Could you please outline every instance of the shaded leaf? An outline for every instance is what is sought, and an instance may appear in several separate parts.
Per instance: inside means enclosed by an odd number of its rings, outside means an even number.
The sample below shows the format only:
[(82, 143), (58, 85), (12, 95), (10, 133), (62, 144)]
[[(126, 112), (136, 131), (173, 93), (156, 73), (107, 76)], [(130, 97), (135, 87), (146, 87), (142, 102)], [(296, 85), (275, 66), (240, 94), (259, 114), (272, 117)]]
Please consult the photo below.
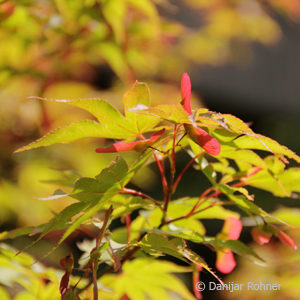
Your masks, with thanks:
[(72, 217), (81, 212), (86, 208), (90, 205), (89, 204), (85, 202), (81, 202), (77, 203), (74, 203), (70, 205), (64, 209), (57, 215), (54, 217), (46, 224), (45, 225), (41, 234), (33, 243), (28, 246), (29, 247), (41, 240), (46, 235), (50, 232), (55, 230), (59, 230), (67, 228)]
[(221, 283), (223, 283), (221, 279), (215, 274), (207, 264), (204, 259), (197, 254), (191, 250), (187, 248), (185, 248), (181, 250), (181, 252), (188, 260), (197, 265), (198, 269), (200, 266), (206, 270), (211, 274)]
[(80, 216), (70, 224), (65, 232), (62, 237), (57, 244), (58, 247), (70, 234), (71, 234), (78, 228), (88, 219), (98, 212), (101, 208), (103, 208), (105, 204), (104, 200), (105, 200), (110, 197), (107, 194), (102, 198), (106, 198), (101, 200), (98, 204), (93, 205), (89, 208), (84, 211), (84, 212), (85, 213)]
[(150, 233), (145, 236), (142, 241), (137, 244), (145, 251), (151, 253), (152, 251), (159, 252), (163, 254), (167, 254), (175, 257), (181, 260), (186, 261), (183, 257), (178, 251), (175, 245), (170, 242), (167, 238), (157, 234)]
[(124, 159), (119, 156), (117, 156), (116, 160), (112, 161), (109, 166), (103, 169), (100, 174), (93, 178), (82, 178), (77, 181), (73, 190), (70, 196), (81, 201), (87, 202), (92, 201), (97, 201), (101, 199), (107, 193), (108, 195), (117, 191), (121, 190), (124, 185), (124, 178), (126, 177), (128, 170), (127, 164)]
[(228, 198), (248, 214), (253, 214), (262, 216), (266, 216), (269, 215), (251, 201), (247, 200), (244, 196), (235, 195), (234, 192), (236, 191), (227, 185), (222, 184), (218, 184), (217, 186), (219, 190), (229, 197)]
[(238, 240), (226, 240), (218, 239), (214, 237), (209, 237), (201, 235), (197, 233), (192, 234), (188, 234), (184, 232), (174, 232), (170, 231), (170, 232), (155, 229), (156, 234), (165, 234), (167, 235), (176, 237), (191, 241), (195, 243), (198, 243), (205, 244), (213, 246), (216, 250), (225, 248), (229, 248), (230, 249), (235, 253), (239, 255), (244, 256), (250, 259), (258, 259), (259, 261), (263, 261), (263, 259), (258, 256), (252, 249)]

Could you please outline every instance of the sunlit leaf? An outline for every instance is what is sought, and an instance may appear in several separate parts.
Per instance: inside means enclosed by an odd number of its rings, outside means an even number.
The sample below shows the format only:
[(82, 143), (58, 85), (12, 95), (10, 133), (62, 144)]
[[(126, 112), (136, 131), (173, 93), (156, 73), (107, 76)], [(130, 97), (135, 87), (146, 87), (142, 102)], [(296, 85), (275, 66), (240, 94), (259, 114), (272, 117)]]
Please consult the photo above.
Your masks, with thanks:
[(278, 174), (282, 172), (285, 168), (285, 164), (281, 161), (279, 157), (271, 155), (272, 156), (267, 156), (264, 160), (268, 167), (270, 171), (274, 174)]
[(277, 142), (269, 138), (262, 135), (257, 134), (254, 136), (244, 135), (234, 140), (233, 145), (234, 145), (239, 148), (244, 149), (254, 149), (267, 151), (278, 154), (282, 154), (288, 157), (289, 158), (293, 159), (299, 163), (300, 161), (300, 157), (297, 155), (292, 151), (286, 147), (281, 145)]
[(253, 135), (255, 134), (249, 126), (243, 121), (237, 117), (230, 114), (219, 114), (220, 116), (234, 132), (241, 134), (241, 133), (245, 134), (246, 133)]
[(140, 113), (140, 105), (142, 108), (150, 106), (150, 94), (149, 87), (144, 83), (137, 81), (134, 85), (131, 90), (126, 93), (123, 98), (123, 102), (125, 109), (125, 114), (128, 121), (135, 129), (136, 133), (141, 133), (146, 132), (153, 129), (161, 120), (155, 116), (147, 115)]
[(56, 129), (37, 140), (28, 145), (22, 147), (16, 150), (16, 152), (27, 150), (44, 146), (48, 146), (59, 143), (68, 143), (84, 138), (92, 137), (97, 138), (124, 138), (123, 133), (119, 132), (117, 136), (109, 127), (102, 125), (94, 121), (85, 120), (73, 123), (68, 126)]
[[(287, 175), (283, 175), (283, 178), (287, 178), (287, 182), (286, 180), (283, 181), (287, 184), (286, 185), (282, 182), (280, 178), (282, 176), (274, 176), (267, 171), (266, 170), (262, 170), (255, 175), (247, 179), (247, 183), (251, 186), (253, 186), (261, 189), (266, 190), (277, 196), (284, 197), (290, 196), (291, 191), (292, 190), (288, 188), (289, 184), (292, 188), (293, 186), (293, 181), (290, 182), (289, 179), (292, 179)], [(294, 185), (297, 189), (297, 185)]]
[(273, 213), (274, 216), (289, 224), (293, 226), (299, 227), (300, 225), (300, 209), (298, 208), (280, 208)]
[[(75, 106), (83, 109), (89, 112), (94, 116), (95, 116), (100, 123), (110, 128), (112, 134), (123, 135), (124, 138), (130, 136), (134, 136), (134, 130), (130, 126), (130, 122), (115, 108), (108, 102), (104, 100), (100, 99), (96, 99), (90, 98), (92, 99), (68, 100), (61, 99), (51, 100), (47, 101), (52, 101), (60, 103), (63, 103)], [(111, 126), (112, 123), (115, 126)]]
[(252, 165), (259, 166), (262, 168), (266, 168), (266, 164), (262, 158), (253, 151), (249, 150), (241, 150), (225, 145), (224, 144), (221, 148), (221, 152), (219, 156), (226, 158), (232, 159), (236, 161), (240, 161), (252, 164)]
[(170, 104), (163, 104), (152, 107), (140, 111), (141, 114), (146, 114), (160, 118), (163, 120), (166, 120), (173, 123), (179, 123), (177, 124), (185, 123), (190, 124), (191, 122), (188, 117), (188, 116), (187, 112), (183, 109), (181, 105), (177, 104), (172, 105)]
[(104, 16), (108, 23), (112, 26), (117, 42), (120, 43), (123, 41), (125, 32), (124, 24), (126, 13), (126, 1), (120, 0), (110, 0), (108, 1), (103, 1), (102, 5), (103, 13)]
[(191, 300), (194, 298), (180, 280), (170, 273), (186, 272), (188, 270), (186, 267), (182, 267), (166, 261), (152, 260), (140, 258), (124, 263), (123, 272), (117, 276), (113, 275), (106, 275), (101, 278), (101, 282), (103, 285), (112, 289), (111, 293), (105, 295), (113, 295), (116, 299), (120, 299), (125, 294), (133, 300), (147, 299), (156, 300), (158, 296), (165, 296), (170, 291), (176, 295), (178, 295), (184, 299)]

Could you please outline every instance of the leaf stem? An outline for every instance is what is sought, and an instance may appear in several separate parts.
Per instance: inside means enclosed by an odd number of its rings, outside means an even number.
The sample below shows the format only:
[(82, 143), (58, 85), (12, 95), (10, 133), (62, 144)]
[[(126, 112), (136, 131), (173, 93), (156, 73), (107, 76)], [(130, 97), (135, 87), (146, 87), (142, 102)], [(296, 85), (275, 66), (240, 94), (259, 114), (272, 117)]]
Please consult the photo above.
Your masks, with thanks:
[[(153, 152), (153, 155), (156, 161), (156, 163), (158, 167), (159, 171), (161, 175), (162, 184), (163, 190), (163, 195), (164, 203), (167, 196), (168, 190), (168, 183), (166, 178), (164, 169), (160, 160), (155, 152)], [(140, 133), (139, 136), (141, 139), (145, 140), (145, 139), (144, 135)]]
[(177, 129), (180, 128), (180, 124), (178, 128), (176, 123), (174, 127), (173, 139), (173, 142), (170, 160), (170, 182), (168, 186), (167, 187), (166, 193), (164, 193), (163, 209), (163, 213), (162, 224), (165, 223), (166, 216), (167, 214), (168, 206), (171, 196), (173, 193), (173, 189), (172, 189), (174, 181), (176, 169), (175, 155), (176, 139), (177, 133)]
[(124, 187), (121, 191), (121, 193), (136, 195), (150, 200), (156, 205), (160, 207), (161, 207), (161, 205), (158, 201), (154, 199), (150, 196), (139, 191), (133, 190), (135, 189), (126, 188)]
[(81, 232), (86, 234), (88, 236), (94, 239), (97, 237), (92, 233), (85, 229), (81, 227), (80, 226), (77, 230)]
[(98, 300), (98, 293), (97, 276), (97, 264), (94, 262), (92, 262), (92, 268), (93, 284), (93, 300)]
[(104, 235), (105, 230), (108, 223), (109, 218), (113, 210), (113, 208), (111, 204), (109, 208), (106, 212), (105, 212), (103, 224), (96, 239), (96, 249), (98, 249), (99, 248)]
[[(198, 210), (196, 209), (203, 203), (210, 198), (212, 198), (216, 197), (221, 194), (222, 194), (222, 191), (218, 190), (217, 190), (210, 195), (208, 195), (213, 189), (215, 187), (211, 187), (207, 189), (199, 196), (198, 200), (189, 213), (188, 213), (183, 216), (182, 216), (166, 221), (162, 224), (161, 224), (159, 228), (160, 228), (164, 225), (184, 219), (199, 213), (216, 205), (225, 205), (225, 203), (221, 202), (217, 203), (216, 200), (208, 206), (202, 209)], [(248, 183), (244, 180), (231, 185), (229, 186), (231, 187), (241, 187), (247, 184)]]
[(199, 153), (191, 159), (180, 173), (177, 178), (175, 182), (172, 187), (173, 194), (176, 191), (177, 187), (183, 176), (188, 169), (198, 157), (199, 157), (205, 152), (203, 151)]
[(189, 213), (190, 214), (191, 214), (201, 205), (199, 204), (203, 204), (208, 198), (207, 195), (208, 194), (211, 192), (212, 188), (213, 187), (206, 189), (198, 198), (198, 200), (192, 209)]
[(174, 127), (173, 142), (171, 155), (170, 164), (170, 170), (171, 168), (170, 177), (170, 186), (172, 187), (173, 184), (176, 171), (175, 156), (176, 139), (177, 133), (177, 124), (175, 124)]
[[(179, 146), (179, 144), (183, 138), (187, 135), (186, 131), (180, 138), (177, 142), (175, 146), (177, 146), (175, 147)], [(182, 124), (181, 123), (181, 125), (182, 125)], [(178, 129), (179, 129), (179, 128), (178, 127)]]
[(196, 211), (190, 212), (187, 214), (183, 216), (178, 217), (173, 219), (171, 219), (167, 221), (159, 227), (160, 229), (163, 225), (167, 225), (174, 222), (191, 217), (192, 216), (208, 209), (218, 204), (217, 203), (215, 200), (214, 202), (209, 205), (208, 206), (203, 208)]
[(130, 231), (131, 219), (130, 214), (126, 214), (125, 216), (125, 220), (126, 224), (127, 235), (126, 238), (128, 244), (130, 240)]
[(165, 203), (167, 197), (168, 191), (168, 183), (166, 178), (164, 169), (160, 160), (156, 154), (157, 153), (153, 153), (154, 156), (160, 173), (161, 175), (162, 184), (163, 190), (163, 202)]

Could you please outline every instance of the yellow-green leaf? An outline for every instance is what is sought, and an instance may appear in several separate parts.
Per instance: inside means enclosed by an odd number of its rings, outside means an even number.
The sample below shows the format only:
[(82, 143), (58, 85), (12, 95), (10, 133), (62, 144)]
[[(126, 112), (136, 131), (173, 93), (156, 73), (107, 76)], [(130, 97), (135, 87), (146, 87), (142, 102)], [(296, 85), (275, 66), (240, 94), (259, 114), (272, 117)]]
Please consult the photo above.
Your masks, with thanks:
[[(83, 109), (87, 111), (97, 118), (100, 123), (110, 128), (111, 132), (116, 134), (117, 136), (121, 134), (122, 138), (133, 137), (135, 136), (135, 129), (130, 127), (131, 123), (114, 107), (108, 102), (106, 100), (93, 98), (85, 99), (74, 100), (58, 99), (49, 99), (37, 97), (39, 99), (51, 102), (62, 103), (78, 107)], [(115, 126), (110, 126), (113, 124)]]
[(273, 140), (272, 139), (259, 134), (257, 134), (254, 136), (244, 135), (234, 140), (233, 144), (239, 148), (244, 149), (254, 149), (268, 151), (277, 154), (281, 154), (286, 156), (289, 158), (293, 159), (299, 163), (300, 163), (300, 157), (293, 152), (293, 151)]
[(259, 155), (258, 155), (254, 152), (250, 150), (244, 149), (239, 149), (226, 145), (222, 145), (221, 150), (221, 152), (218, 157), (222, 157), (232, 159), (236, 161), (240, 161), (252, 164), (252, 165), (261, 167), (262, 168), (266, 168), (267, 166), (263, 159), (261, 159)]
[(124, 137), (122, 132), (117, 133), (112, 131), (111, 128), (90, 120), (85, 120), (70, 124), (69, 126), (63, 127), (58, 128), (48, 133), (39, 139), (35, 141), (28, 145), (22, 147), (16, 150), (17, 153), (22, 151), (40, 147), (44, 146), (48, 146), (59, 143), (68, 143), (84, 138), (92, 137), (97, 138), (122, 138)]
[(136, 81), (132, 89), (125, 94), (123, 98), (123, 102), (125, 109), (125, 114), (128, 121), (135, 130), (135, 132), (140, 133), (146, 132), (151, 130), (161, 121), (158, 117), (144, 114), (145, 113), (141, 113), (141, 110), (149, 107), (150, 103), (150, 93), (149, 88), (146, 83)]
[(181, 105), (175, 104), (164, 104), (153, 107), (148, 108), (150, 109), (146, 109), (143, 111), (141, 111), (141, 113), (148, 114), (158, 117), (164, 120), (170, 121), (170, 122), (179, 124), (184, 123), (190, 124), (191, 122), (188, 117), (188, 116), (187, 112), (183, 109)]

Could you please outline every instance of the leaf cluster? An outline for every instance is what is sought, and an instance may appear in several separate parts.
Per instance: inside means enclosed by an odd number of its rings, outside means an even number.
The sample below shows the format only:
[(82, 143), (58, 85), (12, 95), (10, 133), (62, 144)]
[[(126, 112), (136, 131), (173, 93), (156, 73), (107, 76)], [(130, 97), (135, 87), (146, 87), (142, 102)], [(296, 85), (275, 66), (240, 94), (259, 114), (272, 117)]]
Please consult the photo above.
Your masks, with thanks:
[[(255, 204), (254, 195), (250, 195), (246, 187), (251, 186), (266, 190), (281, 198), (299, 192), (299, 168), (285, 168), (290, 158), (300, 163), (300, 157), (286, 147), (267, 137), (254, 133), (246, 123), (234, 116), (201, 109), (194, 111), (185, 108), (189, 106), (189, 94), (182, 93), (182, 104), (151, 106), (149, 89), (145, 83), (136, 82), (132, 89), (123, 96), (124, 115), (106, 101), (101, 99), (66, 100), (56, 99), (41, 99), (79, 107), (91, 113), (95, 119), (76, 122), (52, 131), (38, 140), (17, 150), (17, 152), (60, 143), (67, 143), (83, 138), (103, 138), (111, 140), (122, 140), (106, 148), (98, 148), (99, 155), (105, 155), (105, 149), (109, 149), (113, 152), (133, 151), (137, 153), (137, 159), (129, 165), (120, 154), (94, 178), (78, 177), (73, 183), (65, 182), (71, 192), (58, 191), (52, 196), (42, 199), (57, 201), (62, 197), (71, 197), (76, 201), (65, 208), (48, 222), (35, 228), (24, 228), (1, 233), (1, 239), (15, 238), (20, 235), (32, 233), (39, 234), (36, 243), (53, 231), (62, 230), (64, 233), (55, 247), (59, 246), (74, 232), (88, 226), (97, 232), (93, 243), (79, 246), (85, 251), (85, 259), (81, 260), (81, 269), (84, 279), (90, 271), (92, 278), (85, 287), (78, 289), (77, 297), (92, 284), (94, 299), (98, 296), (97, 282), (99, 278), (105, 289), (100, 289), (107, 299), (116, 299), (123, 296), (131, 299), (158, 298), (167, 299), (169, 290), (180, 295), (185, 299), (193, 298), (185, 287), (170, 272), (192, 272), (205, 270), (221, 281), (212, 269), (198, 253), (192, 251), (189, 246), (190, 242), (205, 245), (220, 254), (229, 250), (256, 262), (264, 261), (252, 249), (238, 240), (239, 231), (233, 239), (228, 219), (238, 220), (243, 216), (247, 216), (255, 220), (256, 224), (276, 224), (280, 221)], [(132, 189), (127, 186), (139, 170), (154, 162), (156, 163), (161, 175), (163, 191), (162, 199), (155, 199), (139, 190)], [(180, 186), (180, 182), (186, 171), (191, 165), (205, 176), (210, 183), (210, 188), (200, 192), (198, 197), (174, 198), (174, 193)], [(206, 219), (216, 219), (225, 220), (223, 230), (216, 236), (207, 236), (202, 221)], [(184, 151), (191, 156), (191, 160), (183, 170), (177, 170), (176, 156), (179, 151)], [(180, 267), (167, 262), (154, 260), (158, 257), (167, 255), (181, 261), (189, 267)], [(211, 142), (220, 144), (219, 153), (213, 152), (206, 144), (207, 136)], [(117, 220), (124, 222), (126, 226), (110, 231), (110, 223)], [(68, 286), (70, 273), (68, 273), (68, 281), (63, 283), (64, 290), (75, 291), (72, 286)], [(170, 175), (164, 167), (164, 160), (170, 160)], [(234, 211), (227, 207), (236, 207)], [(106, 269), (99, 267), (106, 264)], [(131, 289), (126, 288), (130, 282)], [(118, 276), (115, 272), (121, 272)]]

